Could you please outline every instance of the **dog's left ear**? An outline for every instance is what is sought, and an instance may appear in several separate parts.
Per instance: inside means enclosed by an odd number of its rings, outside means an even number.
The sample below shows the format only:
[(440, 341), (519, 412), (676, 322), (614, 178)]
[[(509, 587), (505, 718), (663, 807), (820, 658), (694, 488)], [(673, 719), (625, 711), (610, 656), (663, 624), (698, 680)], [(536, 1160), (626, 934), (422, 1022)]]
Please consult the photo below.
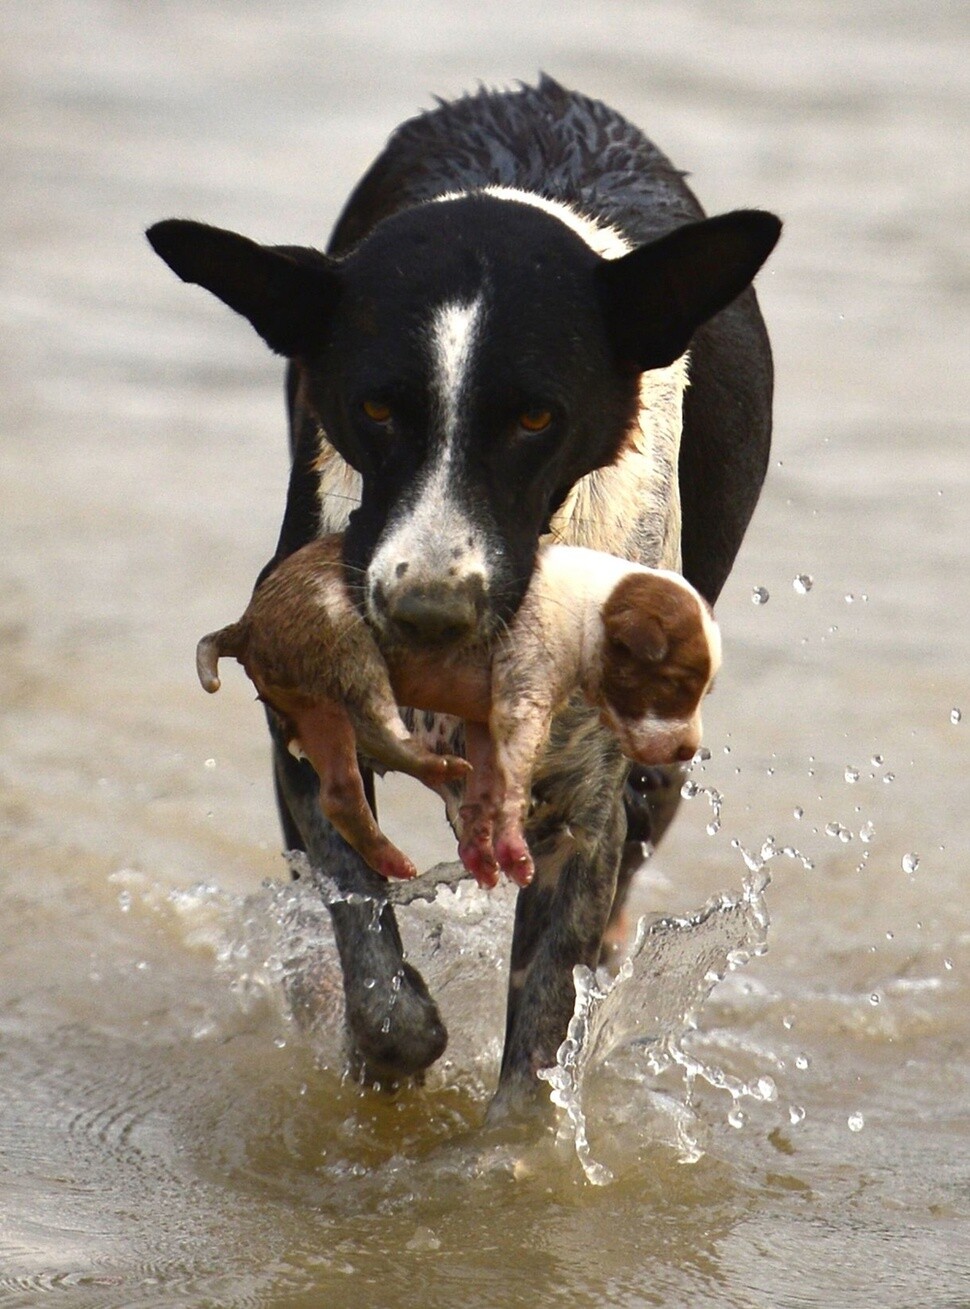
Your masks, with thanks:
[(187, 220), (172, 219), (155, 224), (145, 233), (154, 250), (182, 280), (204, 287), (231, 308), (246, 317), (272, 350), (289, 357), (299, 356), (320, 340), (330, 319), (337, 296), (337, 280), (332, 259), (311, 248), (263, 246), (236, 233)]
[(760, 210), (741, 210), (710, 219), (690, 223), (615, 260), (604, 260), (597, 268), (607, 327), (619, 363), (643, 371), (668, 365), (685, 352), (696, 329), (733, 301), (750, 283), (778, 241), (782, 225), (778, 217)]

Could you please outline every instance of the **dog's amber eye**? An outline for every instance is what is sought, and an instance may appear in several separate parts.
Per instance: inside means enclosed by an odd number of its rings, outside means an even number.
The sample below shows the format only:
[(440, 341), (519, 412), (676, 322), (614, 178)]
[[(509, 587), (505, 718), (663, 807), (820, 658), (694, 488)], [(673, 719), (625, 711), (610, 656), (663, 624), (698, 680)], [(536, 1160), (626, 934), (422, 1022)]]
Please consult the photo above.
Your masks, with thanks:
[(546, 430), (552, 423), (552, 415), (550, 411), (536, 407), (525, 410), (519, 414), (518, 421), (521, 428), (525, 431), (531, 433), (540, 433)]
[(367, 400), (363, 402), (362, 408), (367, 417), (375, 423), (383, 425), (388, 423), (391, 418), (391, 410), (389, 406), (379, 402)]

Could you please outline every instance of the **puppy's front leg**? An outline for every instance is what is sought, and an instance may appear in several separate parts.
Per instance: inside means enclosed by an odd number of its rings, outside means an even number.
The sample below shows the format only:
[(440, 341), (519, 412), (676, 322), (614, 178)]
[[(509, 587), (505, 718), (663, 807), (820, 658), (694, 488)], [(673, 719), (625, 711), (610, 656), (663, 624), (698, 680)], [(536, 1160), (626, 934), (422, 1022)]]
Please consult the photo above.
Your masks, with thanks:
[(534, 877), (534, 864), (524, 832), (534, 769), (541, 749), (547, 739), (552, 717), (552, 706), (547, 699), (535, 695), (513, 702), (494, 697), (490, 722), (496, 780), (495, 858), (502, 870), (520, 886), (526, 887)]
[(447, 1032), (422, 976), (403, 959), (403, 947), (392, 908), (385, 903), (375, 919), (373, 900), (383, 900), (387, 885), (339, 835), (320, 810), (318, 779), (308, 762), (296, 760), (287, 749), (286, 735), (277, 716), (270, 710), (267, 715), (274, 746), (275, 780), (287, 842), (304, 848), (312, 865), (334, 881), (344, 897), (372, 897), (362, 903), (350, 899), (328, 904), (344, 978), (347, 1025), (352, 1065), (366, 1080), (391, 1082), (420, 1073), (442, 1055), (447, 1043)]
[(485, 724), (465, 721), (465, 747), (467, 759), (473, 770), (466, 782), (463, 802), (459, 810), (459, 858), (481, 887), (492, 888), (497, 884), (499, 867), (493, 847), (494, 820), (498, 802), (496, 773), (492, 738)]
[(302, 751), (318, 775), (321, 807), (325, 815), (343, 838), (359, 852), (369, 866), (385, 878), (409, 879), (417, 876), (417, 869), (411, 860), (388, 839), (380, 829), (367, 800), (356, 752), (356, 734), (344, 706), (331, 701), (322, 701), (294, 716)]

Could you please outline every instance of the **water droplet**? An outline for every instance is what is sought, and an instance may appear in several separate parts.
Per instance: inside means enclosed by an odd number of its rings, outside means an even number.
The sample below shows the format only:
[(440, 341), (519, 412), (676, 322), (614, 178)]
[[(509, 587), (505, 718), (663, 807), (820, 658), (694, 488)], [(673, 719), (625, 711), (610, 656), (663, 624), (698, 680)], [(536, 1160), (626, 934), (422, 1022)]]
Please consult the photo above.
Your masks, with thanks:
[[(881, 995), (877, 992), (870, 993), (869, 1001), (871, 1005), (878, 1006), (881, 1002)], [(873, 951), (876, 947), (872, 947)]]
[(811, 575), (807, 574), (798, 574), (793, 581), (793, 587), (796, 592), (800, 594), (806, 594), (812, 589), (813, 583), (813, 579)]
[(742, 1129), (747, 1120), (747, 1113), (736, 1104), (727, 1114), (727, 1120), (730, 1125), (737, 1129)]
[(791, 1030), (793, 1028), (795, 1020), (793, 1016), (789, 1015), (783, 1018), (782, 1023), (783, 1027), (787, 1030)]
[(919, 856), (913, 852), (909, 852), (903, 856), (901, 862), (902, 870), (909, 875), (915, 874), (919, 867), (920, 863)]
[(132, 895), (128, 890), (122, 890), (118, 896), (118, 903), (122, 912), (126, 913), (130, 910), (132, 902)]
[(859, 780), (860, 774), (859, 770), (853, 766), (846, 766), (844, 773), (844, 778), (846, 783), (853, 784)]
[(949, 717), (951, 724), (956, 725), (962, 721), (962, 712), (959, 708), (955, 707), (951, 709)]
[(204, 767), (208, 769), (214, 769), (216, 766), (216, 760), (213, 758), (207, 758), (204, 762)]
[(952, 971), (953, 967), (953, 963), (952, 959), (948, 958), (943, 958), (943, 964), (946, 971)]
[(885, 934), (887, 942), (894, 940), (894, 933), (891, 931), (887, 931)]
[(689, 779), (683, 783), (681, 790), (681, 797), (685, 799), (693, 799), (698, 793), (700, 789), (698, 784)]
[(806, 1053), (801, 1053), (795, 1057), (795, 1067), (801, 1071), (805, 1071), (810, 1067), (811, 1061), (810, 1057)]
[(858, 1132), (862, 1131), (865, 1125), (865, 1120), (863, 1114), (859, 1112), (855, 1112), (848, 1117), (847, 1122), (850, 1131), (854, 1132)]
[(767, 589), (762, 586), (758, 586), (752, 589), (752, 602), (756, 605), (762, 606), (767, 603), (770, 597)]
[(871, 758), (871, 762), (873, 766), (880, 766), (883, 764), (884, 760), (883, 756), (880, 754), (874, 754)]
[(891, 784), (895, 779), (895, 774), (891, 772), (887, 772), (882, 779), (885, 784)]
[(859, 837), (865, 843), (871, 842), (875, 834), (875, 829), (873, 823), (868, 820), (862, 824), (859, 830)]
[(852, 604), (855, 600), (855, 596), (850, 593), (846, 593), (844, 599), (846, 604)]
[(376, 985), (376, 978), (368, 977), (363, 979), (362, 984), (365, 989), (372, 990)]
[(695, 753), (692, 760), (693, 763), (700, 763), (709, 761), (711, 758), (711, 752), (707, 747), (701, 746)]
[(800, 806), (796, 806), (793, 811), (793, 815), (796, 819), (800, 820), (804, 815), (804, 809)]
[(380, 1029), (383, 1035), (389, 1033), (391, 1024), (390, 1022), (390, 1018), (386, 1017), (382, 1022)]
[(282, 1049), (286, 1047), (286, 1041), (284, 1037), (278, 1037), (274, 1039), (274, 1046), (279, 1049)]
[(806, 1111), (801, 1105), (790, 1105), (788, 1109), (788, 1114), (791, 1125), (796, 1126), (801, 1124), (804, 1120), (806, 1116)]
[(758, 1098), (766, 1102), (774, 1102), (777, 1098), (777, 1088), (773, 1079), (769, 1076), (765, 1076), (759, 1077), (754, 1087), (754, 1091)]

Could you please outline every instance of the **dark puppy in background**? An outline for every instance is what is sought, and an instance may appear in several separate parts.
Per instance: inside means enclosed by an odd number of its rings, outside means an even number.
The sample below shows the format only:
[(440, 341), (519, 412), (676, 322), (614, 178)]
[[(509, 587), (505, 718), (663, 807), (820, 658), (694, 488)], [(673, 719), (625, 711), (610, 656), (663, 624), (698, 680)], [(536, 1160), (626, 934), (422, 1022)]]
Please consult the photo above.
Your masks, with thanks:
[[(536, 88), (469, 95), (402, 125), (351, 196), (325, 254), (304, 247), (262, 246), (233, 233), (178, 219), (160, 223), (148, 232), (153, 247), (182, 279), (203, 286), (249, 320), (271, 348), (289, 359), (288, 393), (293, 461), (286, 509), (273, 566), (316, 535), (342, 530), (347, 581), (384, 645), (431, 651), (494, 641), (525, 595), (541, 537), (592, 547), (655, 567), (679, 569), (713, 605), (729, 571), (760, 492), (770, 446), (772, 374), (768, 341), (750, 282), (778, 240), (780, 221), (761, 211), (739, 211), (709, 220), (670, 161), (616, 111), (543, 78)], [(535, 1071), (553, 1062), (573, 1010), (573, 965), (594, 965), (627, 888), (619, 870), (626, 837), (641, 839), (651, 810), (625, 789), (629, 768), (595, 714), (578, 700), (560, 714), (534, 780), (528, 835), (537, 875), (517, 900), (499, 1104), (536, 1087)], [(373, 932), (369, 905), (339, 903), (331, 908), (344, 975), (351, 1054), (363, 1075), (390, 1081), (421, 1072), (443, 1052), (447, 1035), (424, 981), (406, 962), (390, 906)], [(277, 744), (275, 774), (285, 837), (347, 891), (379, 894), (383, 883), (323, 820), (312, 768), (292, 758), (271, 714)]]

